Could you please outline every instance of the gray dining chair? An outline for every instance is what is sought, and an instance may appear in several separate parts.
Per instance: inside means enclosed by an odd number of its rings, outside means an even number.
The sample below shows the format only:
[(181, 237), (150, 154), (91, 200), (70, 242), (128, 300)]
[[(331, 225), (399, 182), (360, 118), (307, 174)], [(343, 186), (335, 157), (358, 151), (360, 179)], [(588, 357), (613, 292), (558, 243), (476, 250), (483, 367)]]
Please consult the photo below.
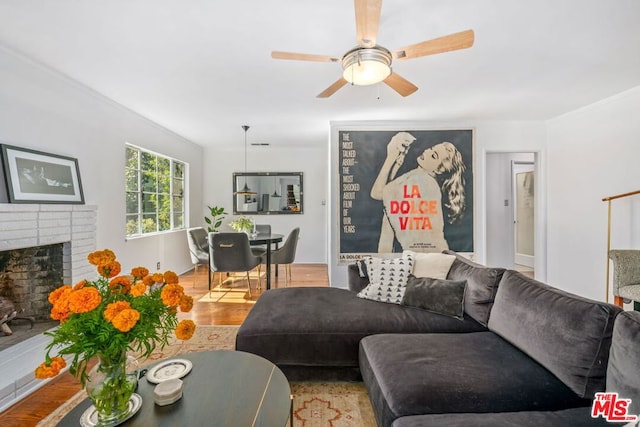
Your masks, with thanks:
[[(249, 272), (258, 266), (258, 283), (257, 288), (260, 288), (261, 274), (260, 266), (261, 262), (261, 257), (253, 255), (249, 243), (248, 236), (243, 232), (219, 232), (217, 233), (209, 233), (208, 237), (209, 249), (210, 267), (212, 271), (222, 273), (241, 272), (245, 272), (247, 281), (249, 296), (251, 296), (250, 276)], [(219, 286), (222, 286), (222, 275), (219, 273)], [(211, 291), (211, 283), (208, 290)]]
[(271, 252), (271, 263), (274, 265), (284, 265), (285, 271), (285, 287), (288, 287), (291, 280), (291, 264), (294, 262), (296, 253), (300, 229), (296, 226), (289, 234), (282, 247)]
[[(271, 224), (255, 224), (255, 229), (258, 237), (262, 235), (271, 235)], [(257, 256), (261, 256), (265, 254), (267, 249), (265, 245), (251, 245), (251, 250), (253, 254)]]
[(208, 283), (211, 284), (211, 270), (209, 266), (209, 251), (207, 237), (207, 233), (205, 229), (201, 227), (194, 227), (186, 230), (188, 244), (191, 260), (194, 265), (194, 282), (193, 287), (195, 287), (195, 274), (197, 271), (199, 265), (206, 265), (208, 270)]

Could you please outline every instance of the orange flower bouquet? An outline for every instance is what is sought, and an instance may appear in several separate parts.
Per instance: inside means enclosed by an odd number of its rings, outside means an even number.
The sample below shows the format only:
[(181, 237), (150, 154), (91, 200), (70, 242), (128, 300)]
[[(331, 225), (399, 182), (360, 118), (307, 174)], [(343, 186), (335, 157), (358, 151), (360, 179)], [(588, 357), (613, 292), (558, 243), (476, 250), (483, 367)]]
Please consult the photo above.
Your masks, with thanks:
[[(121, 267), (112, 251), (106, 249), (88, 254), (88, 261), (97, 267), (100, 277), (93, 281), (84, 280), (72, 286), (64, 285), (50, 293), (48, 301), (52, 304), (51, 317), (60, 321), (59, 327), (44, 334), (52, 337), (52, 341), (47, 347), (45, 362), (36, 369), (35, 378), (48, 378), (57, 375), (67, 364), (62, 356), (72, 355), (69, 370), (85, 387), (97, 410), (100, 423), (107, 424), (127, 416), (129, 400), (137, 384), (137, 364), (127, 360), (127, 351), (131, 351), (146, 359), (159, 345), (162, 349), (174, 333), (178, 339), (189, 340), (195, 331), (195, 323), (189, 319), (178, 322), (177, 311), (189, 312), (193, 305), (193, 299), (185, 294), (183, 289), (178, 283), (178, 276), (173, 272), (149, 274), (148, 268), (140, 267), (134, 268), (129, 276), (120, 275)], [(95, 355), (100, 363), (87, 375), (87, 364)], [(53, 350), (58, 354), (53, 357), (49, 356)]]

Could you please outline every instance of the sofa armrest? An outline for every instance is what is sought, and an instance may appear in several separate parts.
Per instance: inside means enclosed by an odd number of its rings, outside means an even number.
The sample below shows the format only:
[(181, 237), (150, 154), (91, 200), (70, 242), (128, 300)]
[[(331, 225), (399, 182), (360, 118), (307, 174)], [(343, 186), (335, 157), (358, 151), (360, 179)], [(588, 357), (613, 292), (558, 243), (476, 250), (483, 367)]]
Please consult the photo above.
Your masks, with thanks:
[(360, 277), (359, 272), (358, 266), (355, 264), (348, 264), (348, 286), (350, 291), (355, 292), (359, 292), (366, 287), (369, 283), (369, 279), (367, 278)]

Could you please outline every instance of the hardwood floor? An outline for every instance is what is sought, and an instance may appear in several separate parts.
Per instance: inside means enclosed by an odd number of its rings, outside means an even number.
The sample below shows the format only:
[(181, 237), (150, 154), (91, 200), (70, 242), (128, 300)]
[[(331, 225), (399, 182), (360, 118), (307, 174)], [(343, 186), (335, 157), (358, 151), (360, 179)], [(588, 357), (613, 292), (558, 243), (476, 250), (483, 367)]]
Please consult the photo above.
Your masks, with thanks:
[[(256, 301), (265, 290), (265, 281), (263, 276), (261, 292), (255, 289), (255, 280), (252, 280), (252, 297), (246, 292), (246, 281), (237, 282), (231, 288), (223, 287), (227, 292), (214, 292), (210, 295), (214, 302), (197, 302), (208, 293), (207, 276), (206, 269), (201, 267), (197, 273), (192, 271), (180, 276), (180, 283), (188, 294), (194, 298), (194, 307), (191, 312), (178, 314), (180, 318), (190, 318), (198, 325), (240, 325), (244, 320)], [(0, 427), (29, 427), (34, 426), (59, 406), (81, 389), (79, 383), (71, 374), (66, 373), (61, 375), (0, 414)], [(327, 264), (292, 264), (292, 279), (289, 286), (329, 286)], [(284, 287), (284, 268), (280, 267), (279, 277), (275, 277), (272, 270), (271, 288)], [(215, 286), (218, 282), (218, 275), (213, 280)]]

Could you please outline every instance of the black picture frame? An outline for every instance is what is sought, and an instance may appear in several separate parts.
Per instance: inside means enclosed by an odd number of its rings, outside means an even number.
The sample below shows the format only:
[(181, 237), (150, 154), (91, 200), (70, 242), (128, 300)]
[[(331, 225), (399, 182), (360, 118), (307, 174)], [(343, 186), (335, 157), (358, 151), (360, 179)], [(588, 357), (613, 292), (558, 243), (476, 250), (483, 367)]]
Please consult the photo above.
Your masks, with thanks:
[(84, 204), (84, 197), (77, 159), (65, 156), (4, 144), (0, 144), (0, 150), (2, 157), (3, 169), (9, 203)]

